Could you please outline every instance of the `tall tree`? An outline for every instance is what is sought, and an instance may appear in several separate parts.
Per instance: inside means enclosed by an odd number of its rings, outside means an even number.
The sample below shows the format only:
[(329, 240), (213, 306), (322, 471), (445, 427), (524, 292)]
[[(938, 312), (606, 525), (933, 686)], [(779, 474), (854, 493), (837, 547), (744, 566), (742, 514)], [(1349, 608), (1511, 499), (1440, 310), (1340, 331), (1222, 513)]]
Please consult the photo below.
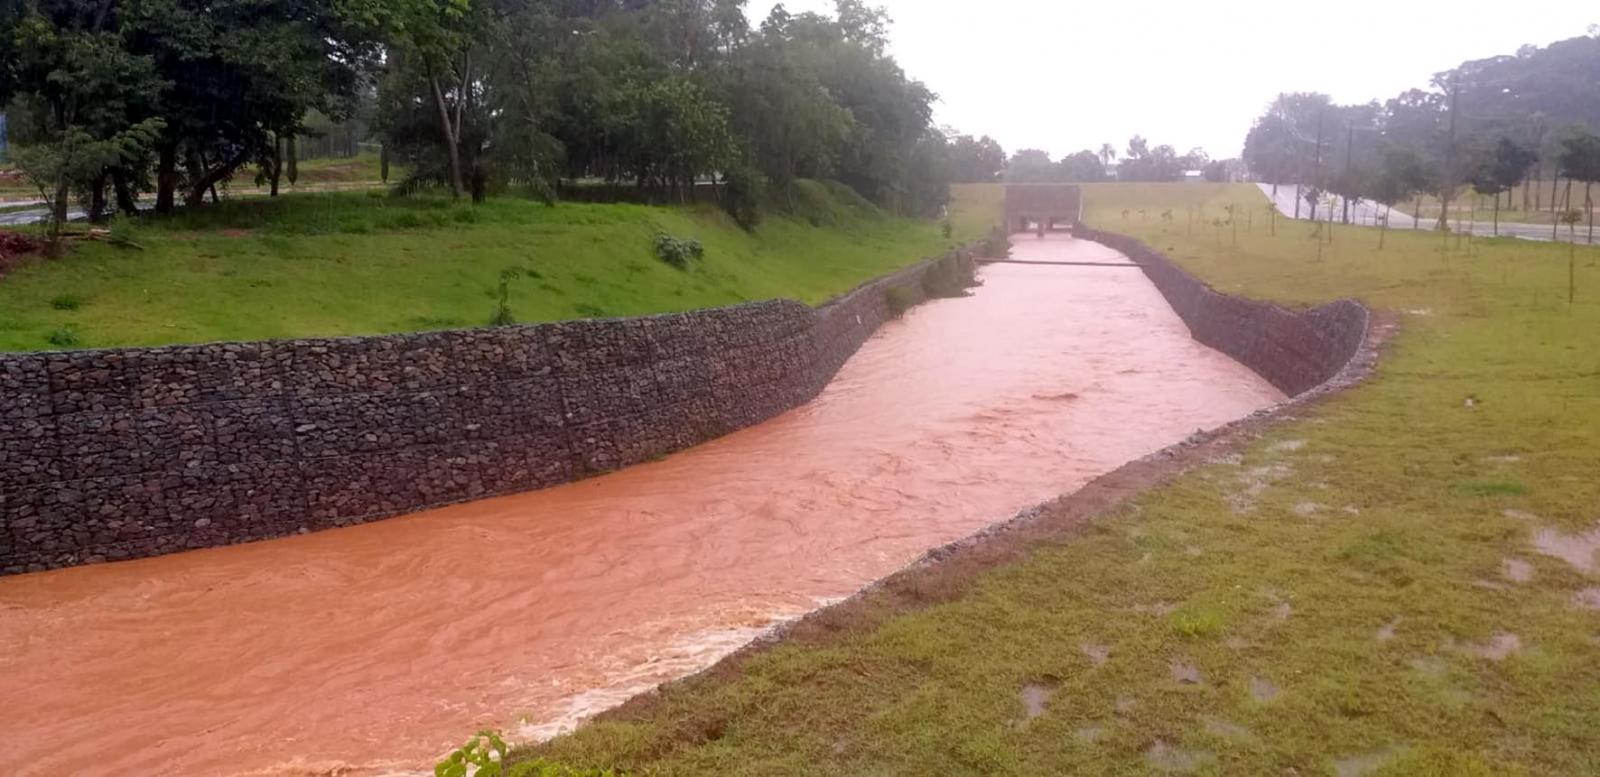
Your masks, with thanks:
[(314, 109), (338, 119), (350, 115), (360, 88), (362, 72), (375, 54), (375, 43), (344, 17), (345, 6), (318, 0), (123, 0), (120, 7), (130, 53), (150, 59), (166, 85), (153, 107), (166, 126), (158, 152), (157, 210), (171, 211), (181, 185), (185, 202), (195, 204), (243, 165), (273, 151), (276, 137), (298, 135), (307, 111)]
[[(1582, 181), (1584, 185), (1584, 209), (1587, 213), (1588, 229), (1588, 242), (1593, 243), (1593, 212), (1592, 187), (1595, 182), (1600, 181), (1600, 137), (1584, 128), (1571, 128), (1562, 141), (1562, 150), (1557, 161), (1563, 175), (1570, 181)], [(1572, 211), (1570, 193), (1567, 208)]]
[(1043, 183), (1056, 181), (1059, 171), (1048, 152), (1038, 149), (1021, 149), (1014, 154), (1006, 169), (1006, 181), (1014, 183)]
[(1478, 194), (1494, 197), (1493, 233), (1497, 236), (1500, 208), (1500, 195), (1522, 183), (1537, 158), (1533, 152), (1508, 138), (1501, 137), (1490, 152), (1481, 155), (1468, 174), (1469, 183)]
[(954, 182), (995, 182), (1005, 169), (1007, 158), (1003, 149), (998, 142), (986, 135), (976, 139), (969, 135), (958, 135), (951, 140), (951, 175)]
[(150, 58), (128, 51), (125, 9), (108, 0), (92, 3), (81, 0), (39, 0), (0, 13), (0, 38), (7, 52), (0, 64), (5, 74), (0, 77), (0, 105), (12, 99), (29, 103), (31, 120), (14, 127), (18, 149), (14, 153), (20, 167), (39, 188), (50, 209), (51, 237), (58, 237), (67, 217), (71, 193), (83, 193), (97, 216), (112, 170), (127, 171), (140, 166), (162, 121), (147, 114), (147, 106), (164, 87)]

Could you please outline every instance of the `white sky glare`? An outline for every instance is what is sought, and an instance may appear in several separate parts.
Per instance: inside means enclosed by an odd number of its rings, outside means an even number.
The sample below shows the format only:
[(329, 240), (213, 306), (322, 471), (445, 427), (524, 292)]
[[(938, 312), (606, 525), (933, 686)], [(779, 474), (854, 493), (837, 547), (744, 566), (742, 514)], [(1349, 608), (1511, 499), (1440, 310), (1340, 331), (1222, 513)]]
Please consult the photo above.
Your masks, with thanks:
[[(1513, 53), (1524, 44), (1542, 45), (1581, 35), (1600, 18), (1596, 0), (1456, 0), (1446, 3), (1411, 0), (1346, 4), (1259, 0), (1214, 3), (1168, 0), (1157, 2), (1083, 2), (1079, 0), (875, 0), (892, 16), (891, 49), (904, 68), (940, 95), (936, 120), (969, 134), (994, 136), (1011, 153), (1026, 147), (1047, 149), (1055, 158), (1110, 141), (1120, 154), (1134, 133), (1183, 152), (1200, 145), (1215, 158), (1237, 156), (1251, 123), (1279, 91), (1322, 91), (1341, 103), (1384, 100), (1412, 87), (1425, 87), (1432, 75), (1466, 60)], [(783, 4), (791, 12), (832, 12), (833, 0), (789, 0)], [(751, 0), (747, 12), (754, 26), (767, 17), (775, 1)]]

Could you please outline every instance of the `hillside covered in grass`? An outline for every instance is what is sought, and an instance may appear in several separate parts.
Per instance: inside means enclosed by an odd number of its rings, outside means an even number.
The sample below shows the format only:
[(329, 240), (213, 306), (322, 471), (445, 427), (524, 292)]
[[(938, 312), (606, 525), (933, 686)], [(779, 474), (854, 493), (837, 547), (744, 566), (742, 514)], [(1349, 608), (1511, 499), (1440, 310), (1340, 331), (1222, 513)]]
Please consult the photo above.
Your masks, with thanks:
[[(168, 217), (119, 221), (113, 231), (139, 248), (78, 241), (63, 258), (34, 261), (0, 279), (0, 352), (384, 333), (484, 326), (496, 312), (501, 279), (506, 277), (510, 311), (518, 322), (651, 314), (779, 297), (818, 303), (886, 272), (944, 251), (956, 241), (974, 238), (988, 226), (981, 220), (961, 219), (951, 240), (943, 237), (941, 224), (887, 216), (839, 184), (802, 181), (786, 210), (746, 233), (715, 208), (540, 203), (504, 197), (475, 206), (437, 198), (397, 198), (377, 193), (309, 194), (238, 200)], [(680, 270), (656, 257), (658, 234), (701, 241), (705, 257)]]

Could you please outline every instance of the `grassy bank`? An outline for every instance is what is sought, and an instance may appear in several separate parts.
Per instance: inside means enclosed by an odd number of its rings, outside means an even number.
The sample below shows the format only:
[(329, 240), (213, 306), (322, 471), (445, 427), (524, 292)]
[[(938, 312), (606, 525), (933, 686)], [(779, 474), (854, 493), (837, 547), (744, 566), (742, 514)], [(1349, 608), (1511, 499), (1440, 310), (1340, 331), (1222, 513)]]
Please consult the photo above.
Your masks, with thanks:
[[(1600, 772), (1600, 587), (1592, 562), (1600, 507), (1600, 251), (1577, 249), (1578, 303), (1567, 305), (1568, 246), (1475, 240), (1471, 255), (1426, 233), (1391, 232), (1381, 253), (1376, 230), (1340, 227), (1320, 250), (1307, 225), (1279, 220), (1271, 237), (1260, 195), (1250, 187), (1105, 185), (1090, 189), (1088, 219), (1098, 226), (1138, 235), (1223, 290), (1302, 305), (1353, 295), (1399, 315), (1403, 325), (1371, 382), (1300, 412), (1236, 454), (1205, 464), (1067, 537), (981, 575), (960, 598), (806, 644), (780, 645), (732, 671), (670, 688), (658, 699), (526, 753), (642, 774), (1086, 774), (1182, 771), (1216, 774), (1591, 774)], [(1185, 213), (1193, 207), (1207, 224), (1232, 203), (1257, 211), (1250, 228), (1187, 227)], [(992, 203), (992, 190), (964, 192)]]
[[(743, 232), (716, 209), (567, 204), (550, 207), (520, 199), (495, 199), (478, 207), (431, 198), (397, 199), (378, 194), (299, 194), (270, 200), (244, 199), (169, 218), (120, 222), (114, 229), (144, 250), (81, 242), (63, 259), (34, 262), (0, 280), (0, 351), (402, 332), (486, 325), (494, 311), (501, 274), (510, 269), (510, 308), (519, 322), (666, 312), (782, 296), (817, 303), (877, 275), (942, 251), (949, 245), (936, 224), (891, 218), (837, 186), (806, 182), (795, 213), (770, 218), (754, 233)], [(656, 258), (653, 245), (657, 232), (703, 241), (705, 258), (680, 271)], [(958, 229), (956, 240), (975, 237), (982, 228)]]

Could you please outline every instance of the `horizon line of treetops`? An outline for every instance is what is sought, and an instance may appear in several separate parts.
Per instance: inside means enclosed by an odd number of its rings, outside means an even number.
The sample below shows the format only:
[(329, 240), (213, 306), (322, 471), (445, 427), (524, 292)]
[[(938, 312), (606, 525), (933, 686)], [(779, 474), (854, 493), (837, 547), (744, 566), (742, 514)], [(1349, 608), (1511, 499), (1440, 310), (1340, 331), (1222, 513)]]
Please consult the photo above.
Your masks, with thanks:
[(1052, 162), (1046, 152), (1028, 148), (1008, 157), (998, 142), (935, 126), (934, 93), (887, 55), (889, 17), (863, 0), (836, 0), (834, 14), (790, 13), (780, 4), (757, 26), (746, 20), (744, 0), (0, 0), (0, 108), (9, 112), (15, 164), (64, 220), (69, 200), (81, 201), (92, 215), (138, 211), (149, 193), (158, 212), (215, 198), (216, 187), (245, 173), (274, 192), (299, 140), (317, 136), (311, 119), (361, 123), (405, 172), (398, 194), (433, 188), (475, 199), (515, 188), (549, 200), (562, 181), (593, 180), (633, 185), (661, 203), (693, 200), (711, 180), (714, 198), (747, 227), (759, 221), (762, 205), (800, 178), (834, 178), (892, 213), (931, 216), (948, 202), (951, 181), (1095, 181), (1114, 175), (1124, 181), (1178, 181), (1196, 169), (1213, 181), (1244, 177), (1393, 205), (1427, 191), (1447, 203), (1464, 184), (1497, 198), (1533, 174), (1566, 184), (1550, 208), (1573, 209), (1572, 181), (1583, 182), (1583, 203), (1600, 174), (1599, 33), (1461, 65), (1434, 78), (1430, 90), (1411, 90), (1382, 104), (1338, 105), (1320, 93), (1281, 94), (1250, 129), (1241, 160), (1210, 160), (1199, 148), (1183, 154), (1135, 135), (1120, 158), (1109, 144)]
[(0, 0), (0, 110), (10, 114), (11, 162), (48, 202), (57, 231), (71, 201), (81, 202), (93, 217), (202, 204), (230, 180), (251, 175), (274, 194), (301, 141), (326, 122), (362, 124), (381, 145), (385, 179), (391, 163), (404, 172), (397, 195), (438, 188), (457, 198), (517, 190), (549, 200), (563, 181), (597, 181), (637, 187), (653, 202), (683, 202), (709, 193), (743, 225), (754, 225), (764, 204), (802, 178), (835, 178), (888, 212), (933, 216), (949, 201), (953, 142), (933, 122), (934, 93), (886, 54), (890, 19), (864, 0), (836, 0), (833, 15), (789, 12), (780, 4), (757, 26), (745, 17), (746, 0)]

